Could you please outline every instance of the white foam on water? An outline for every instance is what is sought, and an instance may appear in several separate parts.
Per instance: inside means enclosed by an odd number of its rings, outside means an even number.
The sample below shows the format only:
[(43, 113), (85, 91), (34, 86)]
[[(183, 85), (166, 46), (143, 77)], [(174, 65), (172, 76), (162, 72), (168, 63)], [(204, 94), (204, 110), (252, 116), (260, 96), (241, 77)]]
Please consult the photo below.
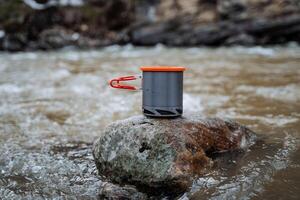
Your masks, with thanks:
[(296, 116), (276, 115), (270, 115), (260, 116), (243, 114), (237, 113), (234, 108), (228, 108), (230, 109), (220, 111), (216, 114), (218, 117), (223, 118), (223, 117), (235, 119), (243, 119), (248, 120), (259, 121), (263, 124), (267, 124), (271, 126), (282, 127), (286, 125), (291, 123), (295, 123), (299, 121), (298, 117)]
[(236, 50), (240, 53), (256, 55), (267, 56), (272, 56), (276, 53), (275, 52), (272, 48), (257, 46), (248, 48), (242, 47), (236, 47)]
[(201, 97), (198, 95), (191, 94), (185, 93), (183, 95), (183, 106), (184, 112), (185, 114), (198, 113), (202, 113), (204, 109), (203, 105), (202, 104)]
[(55, 80), (57, 80), (65, 78), (71, 75), (71, 73), (66, 69), (60, 69), (55, 71), (53, 71), (55, 72), (51, 74), (51, 77)]
[(44, 88), (40, 88), (42, 89), (32, 91), (32, 94), (37, 97), (40, 98), (53, 98), (54, 95), (56, 91), (55, 92), (55, 88), (51, 87), (46, 87)]
[(263, 96), (263, 97), (275, 99), (286, 101), (299, 101), (300, 99), (300, 85), (292, 84), (290, 84), (290, 85), (278, 87), (261, 87), (256, 89), (256, 94)]
[[(100, 186), (101, 181), (95, 172), (96, 168), (92, 157), (85, 154), (91, 155), (91, 150), (89, 149), (83, 150), (83, 152), (77, 151), (78, 155), (81, 159), (62, 156), (59, 154), (55, 154), (49, 155), (49, 149), (44, 152), (30, 152), (16, 144), (4, 144), (0, 150), (0, 155), (6, 155), (4, 156), (0, 156), (0, 168), (2, 169), (0, 174), (0, 193), (1, 199), (18, 199), (22, 198), (29, 199), (40, 199), (44, 197), (44, 195), (51, 196), (51, 199), (61, 199), (61, 191), (63, 191), (69, 198), (92, 199), (97, 196)], [(13, 192), (19, 189), (20, 183), (12, 178), (11, 180), (9, 177), (18, 177), (22, 180), (25, 180), (24, 186), (29, 188), (34, 191), (23, 191), (22, 197), (19, 193), (16, 194)], [(8, 174), (9, 183), (5, 184), (10, 187), (3, 187), (1, 183)], [(68, 153), (72, 155), (72, 150)], [(82, 159), (84, 159), (84, 163), (82, 163)]]
[(0, 87), (0, 94), (1, 92), (6, 93), (19, 93), (23, 91), (23, 88), (20, 87), (16, 85), (7, 83), (5, 84), (1, 84)]
[(274, 125), (279, 127), (281, 126), (285, 126), (285, 125), (290, 123), (294, 123), (298, 121), (298, 118), (293, 117), (289, 116), (260, 116), (242, 115), (238, 115), (235, 117), (242, 119), (254, 120), (258, 120), (265, 124)]
[(75, 86), (71, 86), (71, 90), (76, 93), (80, 95), (88, 95), (92, 92), (90, 88), (86, 86), (82, 85), (73, 85)]
[(241, 85), (236, 88), (236, 91), (241, 92), (251, 92), (264, 97), (267, 98), (283, 101), (287, 101), (296, 102), (300, 100), (300, 85), (298, 84), (290, 84), (285, 86), (271, 87), (257, 87), (246, 85)]

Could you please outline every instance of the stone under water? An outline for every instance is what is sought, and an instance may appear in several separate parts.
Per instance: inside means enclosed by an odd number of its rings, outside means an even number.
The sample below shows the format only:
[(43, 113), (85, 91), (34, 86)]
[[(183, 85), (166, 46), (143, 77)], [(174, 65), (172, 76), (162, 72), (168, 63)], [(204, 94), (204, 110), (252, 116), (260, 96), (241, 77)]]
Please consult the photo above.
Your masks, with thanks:
[(94, 143), (93, 152), (96, 165), (100, 175), (108, 181), (113, 183), (134, 185), (141, 191), (155, 193), (159, 193), (163, 191), (179, 193), (188, 189), (195, 177), (203, 175), (208, 168), (213, 164), (213, 156), (219, 153), (243, 150), (247, 149), (254, 141), (256, 134), (249, 129), (231, 120), (224, 120), (217, 118), (203, 118), (199, 116), (189, 116), (173, 119), (163, 119), (147, 118), (143, 116), (136, 116), (123, 120), (114, 122), (105, 129), (102, 136)]

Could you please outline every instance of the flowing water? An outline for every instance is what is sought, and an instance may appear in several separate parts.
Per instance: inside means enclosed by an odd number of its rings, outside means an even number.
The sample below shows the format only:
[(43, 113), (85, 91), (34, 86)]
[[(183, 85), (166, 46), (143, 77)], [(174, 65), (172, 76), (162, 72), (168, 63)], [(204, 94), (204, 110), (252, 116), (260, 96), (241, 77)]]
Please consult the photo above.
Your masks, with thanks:
[(224, 163), (210, 173), (196, 180), (190, 191), (182, 195), (180, 199), (300, 199), (300, 47), (293, 45), (285, 47), (255, 47), (249, 48), (237, 47), (212, 49), (208, 48), (166, 48), (162, 46), (151, 48), (141, 48), (113, 46), (99, 50), (83, 51), (65, 50), (54, 52), (0, 53), (0, 199), (97, 199), (102, 182), (97, 173), (91, 153), (92, 144), (106, 126), (113, 121), (141, 113), (141, 92), (136, 92), (112, 89), (107, 84), (109, 79), (122, 75), (133, 75), (140, 74), (139, 65), (183, 65), (189, 67), (185, 74), (184, 87), (184, 116), (195, 112), (206, 116), (231, 118), (248, 126), (258, 133), (258, 142), (244, 154), (234, 157), (227, 156)]

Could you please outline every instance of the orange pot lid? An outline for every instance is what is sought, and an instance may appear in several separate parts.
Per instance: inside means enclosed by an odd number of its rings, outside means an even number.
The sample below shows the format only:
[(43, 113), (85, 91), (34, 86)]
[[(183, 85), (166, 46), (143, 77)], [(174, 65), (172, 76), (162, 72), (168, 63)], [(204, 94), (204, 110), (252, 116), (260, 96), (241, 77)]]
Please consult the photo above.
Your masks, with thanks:
[(139, 68), (143, 71), (154, 72), (181, 72), (185, 71), (186, 68), (181, 66), (142, 66)]

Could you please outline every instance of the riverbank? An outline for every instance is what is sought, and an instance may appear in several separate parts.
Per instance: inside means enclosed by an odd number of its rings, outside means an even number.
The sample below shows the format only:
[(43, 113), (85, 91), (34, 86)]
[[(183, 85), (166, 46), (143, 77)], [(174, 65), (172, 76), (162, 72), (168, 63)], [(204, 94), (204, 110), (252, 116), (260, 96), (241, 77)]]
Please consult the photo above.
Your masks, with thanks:
[(300, 3), (292, 0), (268, 0), (264, 1), (248, 0), (243, 1), (239, 0), (210, 1), (206, 0), (177, 1), (173, 0), (155, 1), (114, 0), (110, 1), (94, 0), (69, 1), (69, 3), (58, 3), (63, 1), (44, 0), (6, 1), (0, 0), (0, 50), (9, 51), (44, 50), (57, 49), (69, 46), (83, 49), (107, 46), (116, 44), (120, 45), (129, 44), (140, 46), (152, 46), (158, 44), (163, 44), (169, 46), (207, 46), (240, 45), (250, 46), (257, 45), (281, 44), (289, 42), (300, 42)]

